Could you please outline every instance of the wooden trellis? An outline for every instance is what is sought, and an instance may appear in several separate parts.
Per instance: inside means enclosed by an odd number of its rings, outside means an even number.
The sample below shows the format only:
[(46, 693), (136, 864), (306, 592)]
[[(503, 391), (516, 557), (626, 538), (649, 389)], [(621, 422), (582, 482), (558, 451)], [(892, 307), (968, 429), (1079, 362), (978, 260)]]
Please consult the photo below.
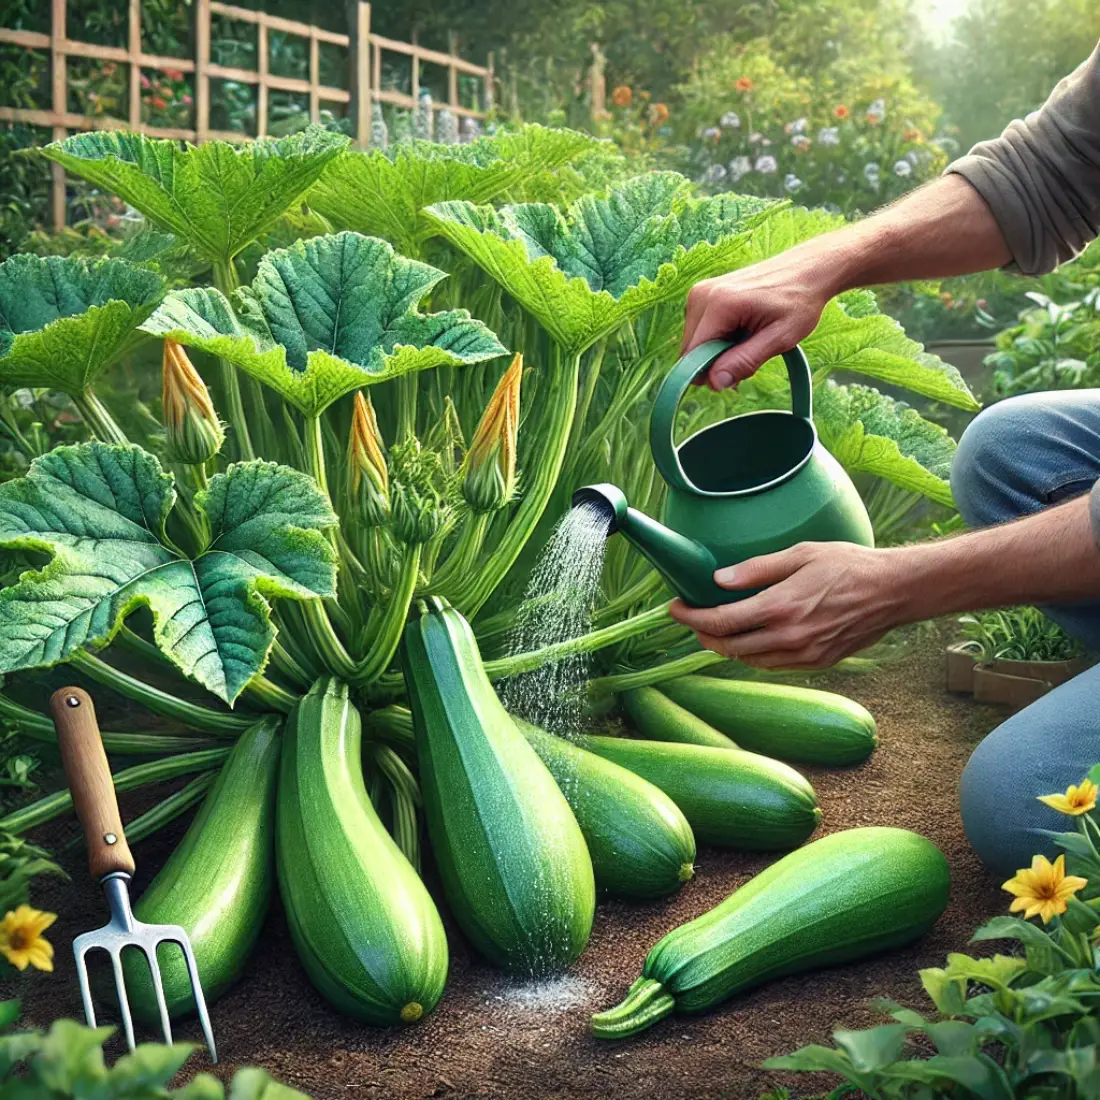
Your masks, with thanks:
[[(271, 89), (308, 95), (309, 119), (318, 122), (322, 102), (355, 103), (357, 144), (368, 146), (373, 102), (381, 102), (414, 109), (419, 99), (420, 64), (424, 62), (448, 69), (448, 102), (433, 104), (458, 116), (484, 118), (493, 101), (493, 66), (478, 66), (457, 56), (453, 37), (449, 54), (370, 33), (371, 5), (363, 0), (358, 1), (354, 36), (211, 0), (196, 0), (194, 58), (179, 58), (145, 54), (141, 44), (141, 0), (129, 0), (128, 46), (124, 48), (87, 43), (68, 37), (66, 0), (51, 0), (51, 29), (49, 34), (0, 28), (0, 42), (49, 52), (51, 61), (51, 110), (0, 107), (0, 122), (18, 122), (50, 128), (55, 142), (81, 130), (126, 128), (153, 136), (199, 142), (212, 139), (247, 141), (250, 137), (236, 132), (210, 129), (210, 79), (226, 79), (256, 86), (256, 134), (264, 137), (268, 132), (268, 96)], [(128, 119), (68, 111), (67, 58), (87, 58), (129, 65)], [(194, 74), (194, 128), (157, 127), (141, 121), (141, 71), (145, 69)], [(211, 17), (215, 15), (257, 26), (257, 71), (217, 65), (210, 60)], [(273, 30), (309, 40), (309, 80), (278, 76), (269, 72), (268, 34)], [(320, 84), (320, 43), (329, 43), (352, 51), (355, 61), (350, 90)], [(411, 67), (411, 95), (381, 87), (383, 51), (409, 56)], [(51, 220), (56, 231), (65, 226), (65, 176), (59, 164), (52, 165)], [(464, 106), (459, 100), (458, 81), (459, 72), (482, 80), (484, 110)]]

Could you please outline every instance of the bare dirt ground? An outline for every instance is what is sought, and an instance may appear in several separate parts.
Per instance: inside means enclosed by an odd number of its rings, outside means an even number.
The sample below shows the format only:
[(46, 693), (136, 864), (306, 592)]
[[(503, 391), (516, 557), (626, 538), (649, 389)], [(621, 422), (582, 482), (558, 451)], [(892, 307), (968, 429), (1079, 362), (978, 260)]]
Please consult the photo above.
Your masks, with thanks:
[[(675, 898), (650, 904), (601, 903), (590, 945), (569, 976), (541, 994), (501, 980), (453, 933), (450, 980), (444, 999), (431, 1017), (411, 1029), (386, 1033), (338, 1016), (313, 990), (294, 955), (283, 915), (276, 903), (243, 981), (213, 1007), (213, 1019), (225, 1080), (242, 1064), (257, 1064), (318, 1100), (468, 1100), (548, 1100), (595, 1097), (634, 1100), (750, 1100), (784, 1082), (805, 1095), (830, 1082), (765, 1073), (763, 1059), (812, 1042), (826, 1042), (835, 1027), (865, 1027), (882, 1020), (866, 1007), (871, 998), (884, 997), (927, 1009), (917, 968), (941, 964), (947, 952), (964, 949), (971, 932), (985, 917), (1004, 908), (1005, 898), (966, 846), (956, 800), (957, 778), (975, 743), (1004, 716), (945, 693), (941, 642), (930, 637), (914, 654), (868, 675), (831, 675), (814, 685), (844, 692), (867, 706), (878, 719), (881, 745), (870, 763), (848, 770), (807, 769), (824, 811), (822, 834), (868, 824), (910, 828), (931, 838), (948, 856), (954, 877), (950, 907), (931, 934), (910, 948), (863, 963), (782, 980), (738, 998), (706, 1017), (672, 1017), (638, 1039), (615, 1045), (594, 1041), (586, 1031), (590, 1012), (615, 1004), (638, 973), (649, 947), (671, 929), (711, 908), (768, 863), (769, 858), (702, 848), (695, 878)], [(102, 904), (77, 855), (67, 861), (74, 881), (38, 891), (36, 902), (62, 914), (49, 936), (58, 947), (56, 974), (27, 984), (27, 1018), (38, 1024), (81, 1011), (68, 943), (73, 935), (103, 922)], [(140, 889), (151, 877), (184, 827), (136, 846)], [(181, 1038), (199, 1039), (198, 1028), (193, 1021), (180, 1026)], [(192, 1073), (208, 1067), (198, 1053), (187, 1066)], [(124, 817), (145, 807), (131, 802)]]

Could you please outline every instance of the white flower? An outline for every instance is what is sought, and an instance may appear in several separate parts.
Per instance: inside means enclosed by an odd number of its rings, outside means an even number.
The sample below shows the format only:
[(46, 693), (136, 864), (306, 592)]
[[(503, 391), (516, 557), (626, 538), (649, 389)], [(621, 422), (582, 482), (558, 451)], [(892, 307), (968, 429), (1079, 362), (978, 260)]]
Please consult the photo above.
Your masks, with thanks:
[(738, 156), (729, 162), (729, 173), (732, 181), (735, 182), (748, 173), (752, 171), (752, 162), (748, 156)]
[(870, 162), (864, 165), (864, 176), (870, 182), (877, 184), (880, 178), (881, 172), (879, 165), (873, 162)]
[(903, 178), (910, 176), (912, 172), (912, 166), (907, 159), (897, 160), (893, 167), (894, 174)]
[(825, 127), (820, 130), (818, 136), (818, 143), (824, 146), (836, 146), (840, 144), (839, 128), (835, 127)]
[(802, 134), (795, 134), (791, 139), (792, 146), (800, 151), (804, 151), (808, 149), (812, 146), (812, 141), (809, 137)]
[(804, 134), (808, 125), (808, 118), (802, 117), (789, 124), (789, 133), (796, 135)]
[(847, 178), (846, 173), (842, 172), (837, 175), (836, 180), (837, 184), (841, 185), (845, 183)]
[(881, 122), (884, 118), (886, 113), (884, 100), (880, 98), (873, 101), (867, 112), (868, 121)]
[(803, 185), (802, 181), (793, 173), (789, 173), (785, 176), (784, 183), (784, 187), (788, 193), (793, 193), (799, 190)]
[(733, 111), (728, 111), (721, 116), (720, 123), (721, 127), (727, 129), (739, 129), (741, 125), (741, 121), (739, 115)]
[(448, 144), (458, 144), (460, 139), (458, 121), (456, 117), (446, 108), (440, 108), (436, 120), (436, 140), (441, 143)]
[(760, 143), (763, 139), (763, 135), (759, 132), (754, 132), (749, 135), (748, 140), (749, 144), (755, 144)]
[(477, 119), (471, 116), (467, 116), (462, 119), (460, 127), (461, 135), (461, 139), (464, 143), (476, 140), (480, 135), (480, 126)]
[(921, 160), (921, 154), (916, 150), (910, 150), (906, 155), (906, 159), (915, 167), (919, 167)]
[(770, 155), (764, 155), (757, 158), (754, 165), (755, 170), (762, 173), (775, 173), (779, 167), (776, 158)]
[(709, 127), (703, 131), (702, 138), (706, 141), (718, 141), (721, 136), (721, 132), (719, 128), (715, 127)]
[(727, 173), (725, 167), (720, 164), (711, 164), (707, 169), (704, 177), (704, 181), (710, 183), (718, 183), (723, 181), (726, 177)]

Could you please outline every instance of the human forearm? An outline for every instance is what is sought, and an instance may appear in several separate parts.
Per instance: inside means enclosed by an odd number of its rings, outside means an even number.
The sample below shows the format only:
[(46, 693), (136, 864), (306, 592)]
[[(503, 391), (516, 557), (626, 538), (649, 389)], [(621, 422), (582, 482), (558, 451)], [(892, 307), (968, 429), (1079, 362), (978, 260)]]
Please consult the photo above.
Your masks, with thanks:
[(892, 566), (899, 583), (895, 603), (899, 623), (918, 621), (954, 612), (1024, 603), (1054, 603), (1100, 596), (1100, 555), (1089, 519), (1088, 499), (1083, 497), (1017, 521), (952, 538), (886, 551), (895, 557)]

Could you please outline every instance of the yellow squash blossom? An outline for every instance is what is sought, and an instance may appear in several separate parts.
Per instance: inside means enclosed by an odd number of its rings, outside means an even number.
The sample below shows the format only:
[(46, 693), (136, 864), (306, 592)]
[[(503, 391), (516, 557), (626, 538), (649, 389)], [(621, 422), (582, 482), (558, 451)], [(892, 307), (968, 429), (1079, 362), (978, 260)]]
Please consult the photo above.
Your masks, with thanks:
[(507, 505), (514, 498), (516, 487), (516, 453), (520, 406), (520, 391), (523, 369), (523, 355), (516, 354), (510, 366), (499, 382), (485, 410), (472, 439), (463, 466), (464, 477), (462, 491), (466, 501), (475, 513), (483, 514), (494, 512)]
[(353, 414), (347, 458), (349, 474), (349, 488), (354, 506), (360, 519), (368, 526), (381, 526), (390, 516), (390, 496), (388, 468), (376, 416), (370, 399), (357, 390), (354, 399)]
[(1060, 813), (1072, 816), (1078, 816), (1091, 811), (1096, 807), (1099, 787), (1087, 778), (1079, 785), (1071, 785), (1064, 794), (1055, 794), (1042, 796), (1037, 799)]
[(1014, 899), (1010, 906), (1011, 913), (1023, 910), (1025, 919), (1039, 915), (1045, 925), (1054, 917), (1066, 912), (1070, 898), (1087, 885), (1087, 880), (1078, 876), (1065, 875), (1065, 856), (1060, 854), (1052, 864), (1045, 856), (1035, 855), (1030, 868), (1018, 870), (1016, 876), (1003, 884), (1001, 888), (1014, 895)]
[(163, 352), (162, 397), (166, 436), (166, 454), (172, 461), (195, 465), (203, 464), (219, 452), (224, 442), (224, 432), (204, 382), (191, 363), (184, 348), (174, 340), (165, 339)]
[(29, 965), (46, 972), (53, 970), (53, 947), (41, 934), (55, 922), (56, 914), (39, 911), (27, 905), (20, 905), (16, 910), (8, 912), (0, 923), (0, 953), (14, 966), (22, 972)]

